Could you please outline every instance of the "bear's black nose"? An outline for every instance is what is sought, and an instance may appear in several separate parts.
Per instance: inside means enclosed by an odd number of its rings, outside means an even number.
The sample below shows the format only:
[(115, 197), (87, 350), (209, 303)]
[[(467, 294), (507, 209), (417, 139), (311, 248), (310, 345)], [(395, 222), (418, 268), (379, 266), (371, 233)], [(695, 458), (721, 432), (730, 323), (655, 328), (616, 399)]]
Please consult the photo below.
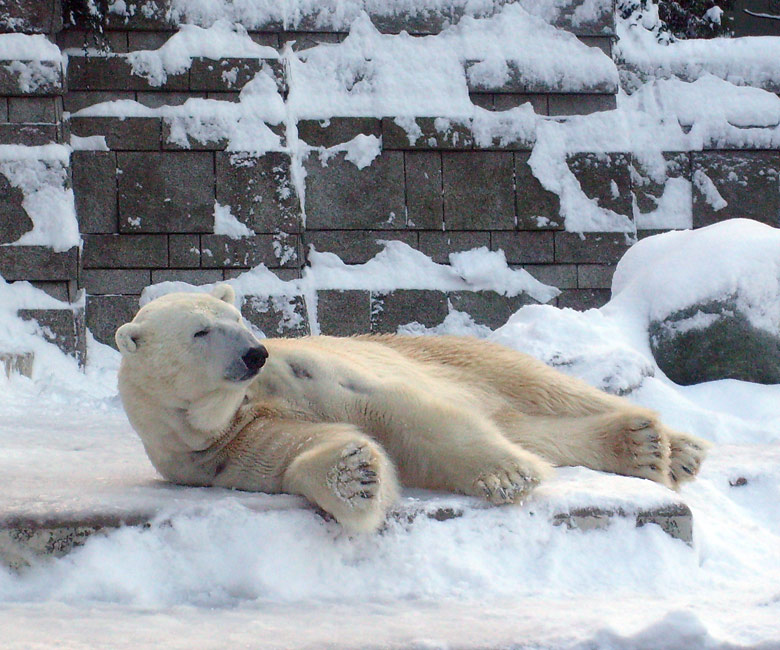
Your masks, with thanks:
[(241, 358), (247, 369), (252, 376), (258, 373), (268, 357), (268, 350), (263, 346), (258, 344), (258, 346), (250, 348)]

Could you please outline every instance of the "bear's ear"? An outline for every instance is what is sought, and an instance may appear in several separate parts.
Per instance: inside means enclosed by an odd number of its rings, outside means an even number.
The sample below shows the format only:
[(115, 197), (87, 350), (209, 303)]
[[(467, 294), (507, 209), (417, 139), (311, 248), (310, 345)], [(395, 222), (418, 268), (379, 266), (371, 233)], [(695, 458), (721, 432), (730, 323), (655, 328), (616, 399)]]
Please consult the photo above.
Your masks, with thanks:
[(232, 305), (235, 305), (235, 291), (231, 285), (225, 283), (216, 285), (212, 290), (210, 294), (219, 300), (226, 302)]
[(118, 329), (115, 335), (115, 341), (120, 352), (124, 355), (132, 354), (136, 352), (141, 338), (141, 326), (132, 322), (123, 325)]

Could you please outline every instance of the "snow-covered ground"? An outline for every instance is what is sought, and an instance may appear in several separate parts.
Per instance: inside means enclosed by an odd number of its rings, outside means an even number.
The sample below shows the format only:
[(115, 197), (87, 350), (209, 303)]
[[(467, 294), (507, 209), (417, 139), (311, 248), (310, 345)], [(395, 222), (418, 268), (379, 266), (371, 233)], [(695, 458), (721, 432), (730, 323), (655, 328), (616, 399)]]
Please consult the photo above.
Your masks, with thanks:
[[(524, 307), (494, 334), (454, 311), (437, 331), (488, 336), (659, 411), (668, 423), (716, 442), (698, 480), (684, 487), (679, 496), (694, 512), (694, 541), (691, 547), (651, 525), (640, 528), (619, 518), (607, 529), (584, 532), (550, 525), (546, 506), (611, 502), (619, 496), (645, 502), (658, 498), (662, 487), (580, 469), (564, 469), (524, 507), (483, 508), (459, 499), (465, 515), (447, 521), (393, 519), (378, 536), (350, 537), (294, 498), (165, 487), (155, 474), (121, 409), (116, 393), (117, 353), (92, 341), (86, 375), (14, 315), (18, 307), (58, 306), (28, 285), (0, 283), (0, 351), (36, 353), (34, 379), (0, 377), (0, 514), (54, 510), (76, 513), (100, 506), (160, 512), (151, 528), (126, 528), (92, 540), (63, 559), (42, 561), (19, 574), (0, 568), (0, 648), (222, 648), (226, 647), (451, 648), (509, 647), (599, 649), (780, 648), (780, 385), (763, 386), (727, 380), (682, 388), (668, 382), (652, 360), (647, 342), (648, 319), (696, 299), (737, 287), (749, 298), (757, 324), (777, 325), (777, 282), (780, 277), (777, 236), (733, 226), (704, 235), (720, 252), (691, 245), (686, 233), (663, 239), (664, 264), (648, 265), (642, 255), (653, 243), (635, 247), (616, 274), (615, 298), (606, 308), (580, 313), (540, 305)], [(637, 223), (594, 209), (564, 163), (572, 151), (630, 151), (659, 183), (667, 179), (661, 152), (695, 150), (714, 143), (771, 147), (780, 142), (780, 100), (771, 92), (742, 85), (776, 81), (778, 39), (681, 44), (665, 51), (639, 26), (620, 25), (619, 55), (636, 71), (634, 94), (619, 96), (618, 110), (559, 122), (535, 115), (528, 105), (496, 116), (470, 105), (462, 60), (468, 54), (489, 61), (471, 74), (504, 75), (503, 57), (545, 68), (522, 43), (499, 38), (495, 53), (467, 50), (485, 44), (483, 25), (507, 33), (537, 25), (527, 37), (559, 41), (561, 57), (587, 54), (592, 65), (573, 65), (585, 84), (590, 73), (616, 76), (607, 58), (513, 9), (483, 23), (473, 19), (427, 41), (382, 35), (356, 13), (352, 35), (343, 43), (284, 54), (294, 73), (323, 91), (312, 98), (294, 94), (283, 104), (269, 75), (262, 74), (245, 88), (238, 106), (203, 99), (157, 112), (175, 122), (179, 136), (228, 137), (234, 150), (269, 151), (281, 146), (279, 138), (263, 125), (338, 114), (415, 115), (440, 106), (440, 115), (471, 120), (477, 138), (535, 138), (531, 167), (545, 187), (561, 195), (566, 229), (634, 231)], [(318, 288), (492, 288), (511, 296), (522, 290), (547, 300), (553, 291), (508, 268), (500, 254), (474, 251), (455, 256), (449, 269), (395, 243), (366, 265), (349, 268), (329, 254), (316, 254), (304, 280), (284, 284), (260, 267), (233, 281), (237, 288), (310, 292)], [(209, 40), (216, 47), (239, 47), (243, 56), (274, 57), (223, 23), (227, 9), (259, 4), (176, 0), (177, 11), (201, 12), (204, 29), (190, 25), (159, 52), (134, 56), (139, 73), (158, 80), (177, 70)], [(66, 188), (48, 199), (36, 186), (29, 188), (38, 238), (65, 249), (78, 241), (73, 210), (45, 210), (44, 202), (73, 202)], [(633, 216), (646, 227), (690, 227), (690, 181), (670, 178), (655, 214)], [(333, 65), (358, 80), (367, 47), (377, 51), (363, 95), (340, 102)], [(372, 162), (379, 143), (365, 138), (342, 148), (358, 166)], [(117, 102), (85, 110), (85, 114), (153, 114), (137, 104)], [(235, 236), (243, 234), (217, 204), (217, 227)], [(407, 493), (403, 504), (445, 502), (442, 495)], [(57, 49), (35, 36), (40, 60), (57, 60)], [(527, 1), (521, 5), (536, 16), (557, 3)], [(58, 213), (69, 226), (52, 233), (45, 215)], [(7, 53), (29, 45), (30, 40), (3, 37)], [(67, 162), (67, 149), (61, 146), (45, 157)], [(74, 140), (73, 147), (105, 147), (99, 140)], [(20, 151), (4, 148), (0, 158), (14, 161)], [(147, 299), (172, 286), (147, 290)], [(421, 87), (420, 76), (439, 82)], [(338, 3), (345, 12), (357, 4)]]
[[(776, 230), (738, 221), (682, 236), (672, 233), (638, 244), (620, 265), (613, 301), (602, 309), (582, 313), (545, 306), (526, 306), (492, 336), (495, 340), (552, 361), (598, 385), (635, 386), (628, 398), (657, 409), (670, 424), (717, 442), (698, 480), (685, 486), (679, 496), (693, 510), (694, 540), (692, 547), (651, 525), (636, 529), (630, 520), (616, 519), (607, 529), (583, 531), (550, 525), (547, 506), (664, 501), (666, 489), (640, 480), (609, 476), (582, 469), (563, 469), (523, 507), (483, 508), (469, 500), (415, 492), (405, 494), (403, 504), (457, 502), (465, 514), (443, 522), (425, 518), (391, 520), (379, 535), (351, 537), (294, 498), (166, 487), (156, 477), (121, 410), (116, 393), (117, 352), (94, 343), (86, 375), (48, 344), (38, 345), (35, 378), (0, 378), (0, 473), (4, 478), (4, 512), (81, 511), (115, 506), (161, 511), (150, 528), (123, 528), (105, 537), (95, 537), (63, 559), (41, 561), (19, 574), (0, 568), (0, 622), (4, 648), (56, 647), (82, 648), (369, 647), (467, 648), (488, 647), (579, 648), (779, 648), (780, 639), (780, 385), (763, 386), (727, 380), (683, 388), (666, 380), (647, 353), (646, 326), (658, 288), (671, 283), (691, 300), (722, 291), (729, 278), (741, 278), (745, 290), (772, 283), (744, 273), (754, 260), (744, 255), (725, 260), (709, 282), (688, 283), (707, 261), (696, 246), (709, 247), (719, 232), (740, 251), (754, 239), (776, 238)], [(646, 273), (645, 253), (665, 249), (666, 269)], [(451, 319), (449, 331), (483, 334), (463, 320)], [(765, 262), (779, 261), (767, 246)]]

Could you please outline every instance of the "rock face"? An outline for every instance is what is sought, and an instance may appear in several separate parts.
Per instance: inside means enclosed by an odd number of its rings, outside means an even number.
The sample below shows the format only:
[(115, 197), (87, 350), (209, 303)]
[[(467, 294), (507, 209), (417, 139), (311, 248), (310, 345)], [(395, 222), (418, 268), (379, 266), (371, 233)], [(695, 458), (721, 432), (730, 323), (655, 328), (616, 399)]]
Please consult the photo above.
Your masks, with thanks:
[(728, 378), (767, 384), (780, 383), (780, 336), (754, 326), (737, 307), (734, 298), (695, 304), (685, 309), (674, 312), (661, 321), (651, 321), (649, 332), (651, 348), (657, 364), (673, 382), (683, 385)]

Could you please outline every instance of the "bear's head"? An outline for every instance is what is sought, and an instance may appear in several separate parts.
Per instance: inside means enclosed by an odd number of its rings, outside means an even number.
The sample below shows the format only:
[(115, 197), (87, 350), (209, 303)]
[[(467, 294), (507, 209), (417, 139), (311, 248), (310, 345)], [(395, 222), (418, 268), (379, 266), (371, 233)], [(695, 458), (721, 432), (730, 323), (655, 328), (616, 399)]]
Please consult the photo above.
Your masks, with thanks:
[(134, 319), (117, 330), (115, 340), (122, 357), (120, 372), (120, 390), (125, 400), (123, 385), (132, 384), (134, 391), (146, 393), (166, 407), (189, 411), (192, 426), (206, 431), (223, 424), (224, 408), (241, 400), (249, 383), (260, 371), (268, 356), (267, 350), (243, 323), (240, 312), (234, 305), (235, 293), (228, 284), (216, 285), (212, 293), (172, 293), (153, 300), (139, 310)]

